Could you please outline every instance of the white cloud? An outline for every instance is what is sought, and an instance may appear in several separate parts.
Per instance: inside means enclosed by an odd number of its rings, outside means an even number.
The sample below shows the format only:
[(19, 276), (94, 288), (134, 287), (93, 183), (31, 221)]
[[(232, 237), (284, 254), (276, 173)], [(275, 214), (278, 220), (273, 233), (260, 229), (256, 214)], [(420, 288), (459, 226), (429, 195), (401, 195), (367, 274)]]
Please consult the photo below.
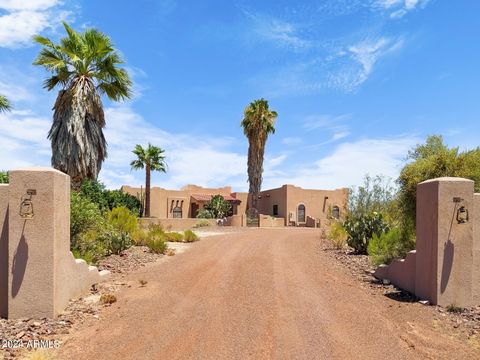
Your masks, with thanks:
[(281, 20), (272, 16), (265, 15), (244, 11), (244, 13), (253, 23), (253, 29), (257, 36), (264, 40), (270, 41), (277, 45), (289, 47), (295, 49), (305, 49), (311, 47), (313, 43), (301, 36), (298, 26), (292, 23)]
[(379, 60), (387, 55), (399, 50), (404, 45), (404, 38), (393, 39), (391, 38), (381, 37), (376, 39), (366, 39), (349, 46), (344, 50), (339, 51), (338, 56), (345, 59), (344, 63), (338, 67), (337, 71), (333, 72), (329, 75), (329, 83), (331, 87), (343, 89), (346, 91), (353, 91), (368, 79), (372, 73), (376, 64)]
[(109, 107), (105, 111), (107, 123), (105, 135), (109, 145), (108, 152), (108, 157), (101, 172), (100, 177), (108, 186), (117, 188), (124, 184), (139, 185), (144, 184), (144, 173), (140, 171), (130, 171), (130, 163), (134, 157), (132, 153), (133, 147), (137, 144), (144, 146), (149, 142), (164, 149), (168, 166), (167, 174), (154, 174), (153, 181), (154, 185), (175, 189), (190, 183), (205, 186), (221, 186), (229, 184), (245, 187), (246, 161), (246, 155), (227, 150), (229, 146), (234, 140), (228, 137), (212, 137), (201, 134), (192, 134), (184, 133), (176, 134), (167, 132), (146, 121), (128, 106)]
[(286, 137), (281, 140), (281, 143), (285, 145), (292, 146), (301, 144), (303, 142), (302, 138), (298, 137)]
[(352, 116), (349, 114), (336, 115), (322, 114), (320, 115), (311, 115), (307, 116), (303, 122), (302, 126), (305, 130), (309, 131), (322, 128), (329, 128), (336, 124), (349, 119)]
[(33, 116), (30, 111), (13, 111), (13, 112), (0, 114), (0, 142), (1, 146), (0, 157), (0, 169), (9, 169), (27, 166), (48, 166), (50, 162), (50, 145), (46, 138), (51, 122), (48, 118)]
[(377, 0), (374, 4), (374, 8), (379, 8), (383, 10), (390, 11), (390, 17), (396, 19), (400, 18), (404, 16), (409, 12), (419, 7), (424, 8), (430, 0)]
[(404, 161), (405, 153), (420, 140), (412, 135), (386, 139), (366, 139), (353, 142), (342, 143), (330, 154), (311, 164), (306, 164), (292, 168), (284, 177), (277, 176), (273, 177), (267, 176), (264, 183), (266, 188), (281, 186), (284, 182), (307, 188), (332, 189), (360, 184), (365, 174), (377, 175), (382, 174), (392, 178), (396, 178)]
[(0, 0), (0, 10), (6, 11), (6, 14), (0, 16), (0, 47), (14, 48), (33, 44), (31, 40), (32, 36), (41, 32), (48, 28), (53, 29), (69, 16), (70, 12), (62, 11), (57, 7), (63, 3), (58, 0), (29, 0), (25, 1), (7, 0)]

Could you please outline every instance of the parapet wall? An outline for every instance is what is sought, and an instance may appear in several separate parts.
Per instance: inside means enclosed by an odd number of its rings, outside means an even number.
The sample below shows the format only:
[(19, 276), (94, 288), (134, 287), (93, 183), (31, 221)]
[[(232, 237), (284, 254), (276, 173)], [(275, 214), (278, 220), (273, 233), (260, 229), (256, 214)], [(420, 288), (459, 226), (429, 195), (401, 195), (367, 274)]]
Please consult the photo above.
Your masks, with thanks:
[(34, 168), (9, 172), (10, 184), (0, 186), (0, 226), (1, 232), (0, 261), (0, 309), (2, 317), (15, 318), (52, 318), (57, 316), (65, 307), (70, 299), (88, 291), (91, 285), (100, 281), (108, 276), (108, 272), (100, 272), (94, 267), (90, 267), (82, 260), (75, 260), (70, 250), (70, 178), (61, 172), (48, 168)]

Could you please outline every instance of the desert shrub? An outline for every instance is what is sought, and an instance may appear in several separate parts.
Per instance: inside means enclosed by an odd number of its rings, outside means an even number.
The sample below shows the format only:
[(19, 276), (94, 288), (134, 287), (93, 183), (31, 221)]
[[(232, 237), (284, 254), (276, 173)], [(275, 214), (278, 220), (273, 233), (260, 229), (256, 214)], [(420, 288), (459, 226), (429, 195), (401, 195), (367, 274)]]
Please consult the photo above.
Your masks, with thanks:
[(7, 184), (9, 183), (9, 179), (8, 172), (4, 171), (0, 171), (0, 184)]
[(96, 264), (100, 260), (109, 254), (109, 250), (110, 234), (108, 231), (104, 231), (97, 229), (91, 229), (77, 235), (74, 246), (72, 246), (72, 252), (76, 258), (80, 258), (84, 259), (87, 263), (92, 264)]
[(183, 242), (184, 238), (184, 236), (182, 233), (174, 232), (166, 232), (168, 233), (164, 233), (165, 237), (165, 241), (170, 242)]
[(87, 198), (85, 198), (78, 193), (72, 191), (71, 196), (71, 226), (70, 230), (71, 236), (72, 248), (75, 248), (76, 240), (79, 235), (88, 231), (96, 229), (104, 223), (105, 221), (99, 208), (97, 205)]
[(109, 305), (115, 303), (117, 300), (116, 296), (113, 294), (102, 294), (100, 298), (100, 303), (105, 305)]
[(117, 230), (121, 233), (130, 236), (138, 229), (138, 222), (137, 217), (126, 207), (122, 206), (114, 208), (108, 213), (107, 218), (109, 223)]
[[(226, 217), (231, 210), (232, 206), (229, 202), (224, 199), (222, 195), (216, 195), (211, 198), (211, 200), (204, 205), (204, 209), (200, 210), (198, 214), (204, 215), (206, 216), (199, 216), (202, 218), (211, 218), (218, 219)], [(206, 217), (210, 215), (212, 217)], [(204, 210), (204, 212), (201, 211)]]
[(370, 214), (366, 214), (354, 217), (349, 215), (344, 223), (344, 227), (348, 234), (347, 243), (350, 246), (359, 254), (367, 254), (368, 243), (375, 233), (378, 237), (383, 233), (389, 231), (389, 226), (384, 220), (382, 214), (375, 212)]
[(158, 254), (162, 254), (166, 251), (168, 247), (165, 241), (161, 238), (154, 236), (153, 236), (148, 239), (147, 244), (147, 245), (151, 252)]
[(209, 210), (204, 208), (199, 210), (198, 209), (197, 215), (196, 217), (200, 219), (214, 219), (215, 217), (215, 215)]
[(119, 254), (133, 245), (133, 241), (129, 235), (130, 234), (123, 233), (118, 231), (114, 231), (109, 234), (109, 238), (108, 247), (110, 253), (115, 254)]
[(131, 234), (131, 238), (134, 244), (138, 246), (145, 246), (147, 242), (149, 234), (148, 231), (142, 228), (137, 228), (137, 230)]
[(113, 209), (117, 207), (125, 207), (131, 211), (136, 217), (140, 215), (141, 204), (140, 200), (136, 197), (120, 190), (106, 190), (105, 193), (106, 200), (109, 209)]
[(117, 207), (126, 207), (137, 216), (139, 215), (141, 206), (140, 200), (135, 197), (120, 190), (107, 190), (104, 184), (96, 180), (84, 180), (81, 185), (80, 192), (81, 196), (88, 199), (99, 206), (100, 210), (105, 211), (111, 210)]
[(441, 177), (461, 177), (470, 179), (475, 182), (475, 191), (480, 192), (480, 147), (470, 150), (460, 151), (459, 148), (449, 148), (443, 141), (442, 136), (435, 135), (427, 137), (425, 144), (419, 144), (408, 153), (408, 159), (412, 160), (404, 166), (397, 181), (399, 188), (399, 205), (402, 222), (415, 229), (416, 211), (416, 196), (417, 184), (426, 180)]
[(330, 242), (334, 249), (341, 249), (345, 248), (347, 242), (348, 234), (343, 225), (341, 222), (336, 221), (331, 224), (327, 234), (327, 238)]
[(402, 232), (400, 228), (394, 228), (380, 235), (374, 234), (368, 245), (368, 255), (370, 256), (371, 260), (374, 265), (387, 264), (396, 259), (400, 258), (404, 258), (410, 249), (414, 240), (411, 236)]
[(199, 240), (198, 236), (191, 230), (186, 230), (183, 235), (184, 241), (185, 242), (194, 242)]
[(205, 219), (201, 219), (203, 220), (199, 220), (194, 226), (194, 228), (207, 227), (211, 225), (209, 221)]
[(162, 225), (160, 224), (150, 224), (147, 229), (148, 235), (149, 237), (154, 236), (159, 236), (164, 237), (165, 233), (165, 231)]

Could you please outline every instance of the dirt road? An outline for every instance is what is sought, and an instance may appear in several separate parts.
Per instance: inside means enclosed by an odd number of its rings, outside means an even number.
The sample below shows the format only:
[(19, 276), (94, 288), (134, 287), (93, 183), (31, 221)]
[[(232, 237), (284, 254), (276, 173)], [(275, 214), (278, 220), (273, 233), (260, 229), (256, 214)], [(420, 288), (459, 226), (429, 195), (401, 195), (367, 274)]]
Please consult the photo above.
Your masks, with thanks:
[[(187, 252), (176, 256), (168, 262), (155, 264), (129, 276), (127, 280), (132, 286), (118, 293), (118, 302), (103, 313), (100, 319), (70, 335), (58, 354), (59, 359), (328, 359), (411, 359), (438, 358), (459, 359), (480, 358), (469, 346), (444, 334), (433, 326), (431, 310), (420, 305), (402, 303), (383, 296), (372, 296), (359, 286), (355, 280), (331, 264), (331, 260), (320, 249), (319, 231), (307, 229), (275, 230), (260, 229), (240, 233), (205, 238)], [(145, 287), (139, 287), (139, 279), (149, 281)]]

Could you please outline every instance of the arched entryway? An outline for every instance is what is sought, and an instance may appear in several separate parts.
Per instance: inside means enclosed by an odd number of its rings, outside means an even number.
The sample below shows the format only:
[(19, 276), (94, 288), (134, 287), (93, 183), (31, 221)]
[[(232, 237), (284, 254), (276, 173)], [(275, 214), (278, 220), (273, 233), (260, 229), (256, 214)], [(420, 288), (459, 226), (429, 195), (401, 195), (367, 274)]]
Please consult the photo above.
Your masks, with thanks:
[(303, 204), (299, 204), (297, 208), (297, 223), (305, 223), (306, 221), (306, 212), (305, 205)]

